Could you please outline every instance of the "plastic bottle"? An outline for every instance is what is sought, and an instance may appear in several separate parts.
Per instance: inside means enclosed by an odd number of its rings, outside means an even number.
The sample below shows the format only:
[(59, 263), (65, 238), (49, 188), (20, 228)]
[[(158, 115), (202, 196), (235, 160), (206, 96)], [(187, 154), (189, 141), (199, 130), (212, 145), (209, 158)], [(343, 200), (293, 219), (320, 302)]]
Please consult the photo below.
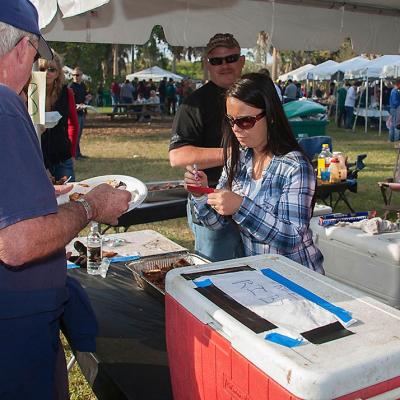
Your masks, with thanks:
[(329, 169), (330, 161), (332, 157), (332, 153), (331, 153), (329, 148), (329, 144), (322, 144), (322, 150), (318, 157), (317, 172), (318, 178), (322, 179), (321, 178), (321, 171), (326, 171)]
[(340, 152), (335, 152), (334, 151), (333, 156), (338, 158), (339, 162), (340, 179), (341, 181), (345, 181), (347, 178), (347, 174), (346, 157), (344, 153)]
[(100, 270), (102, 259), (102, 237), (99, 231), (98, 223), (93, 222), (90, 228), (90, 232), (87, 237), (87, 273), (91, 275), (99, 275), (101, 271)]
[(332, 183), (336, 183), (341, 181), (339, 161), (337, 157), (333, 157), (331, 160), (329, 168), (330, 177), (329, 182)]

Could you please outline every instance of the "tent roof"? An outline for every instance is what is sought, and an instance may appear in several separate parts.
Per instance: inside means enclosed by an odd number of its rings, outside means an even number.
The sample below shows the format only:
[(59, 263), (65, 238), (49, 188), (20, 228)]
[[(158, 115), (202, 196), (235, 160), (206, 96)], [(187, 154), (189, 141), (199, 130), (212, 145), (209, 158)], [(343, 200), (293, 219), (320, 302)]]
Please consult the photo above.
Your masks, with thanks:
[(386, 73), (391, 71), (390, 70), (393, 66), (393, 68), (400, 63), (400, 55), (385, 55), (376, 59), (367, 61), (356, 69), (350, 70), (345, 73), (345, 78), (351, 78), (349, 79), (369, 77), (374, 78), (383, 78), (391, 75)]
[[(358, 56), (345, 61), (340, 63), (332, 64), (325, 67), (318, 71), (318, 77), (313, 79), (324, 80), (329, 80), (338, 72), (345, 73), (348, 71), (359, 67), (365, 65), (365, 63), (369, 61), (366, 57)], [(309, 71), (312, 72), (314, 71)]]
[(300, 81), (305, 80), (307, 76), (307, 72), (315, 67), (313, 64), (307, 64), (303, 66), (291, 71), (281, 75), (279, 77), (280, 80), (285, 81), (289, 79)]
[(126, 76), (127, 79), (132, 80), (137, 77), (140, 80), (144, 79), (146, 80), (151, 79), (155, 81), (157, 81), (161, 80), (165, 77), (174, 79), (175, 80), (180, 81), (184, 78), (183, 77), (179, 75), (166, 70), (161, 68), (157, 66), (153, 66), (153, 67), (148, 68)]
[(326, 71), (333, 67), (337, 67), (338, 63), (332, 60), (328, 60), (324, 62), (320, 64), (319, 64), (312, 69), (309, 70), (307, 75), (312, 79), (317, 80), (324, 79), (320, 77), (322, 77), (326, 75)]
[[(354, 0), (342, 2), (323, 0), (302, 0), (301, 2), (292, 0), (225, 0), (216, 2), (215, 0), (134, 0), (58, 0), (61, 10), (70, 15), (81, 10), (86, 11), (92, 5), (106, 3), (94, 11), (63, 19), (57, 9), (56, 0), (41, 1), (34, 0), (42, 17), (40, 26), (46, 26), (42, 33), (50, 40), (62, 41), (120, 43), (132, 43), (141, 44), (147, 41), (154, 25), (162, 25), (168, 42), (173, 45), (204, 47), (210, 37), (217, 32), (231, 32), (237, 37), (242, 47), (254, 47), (258, 32), (262, 30), (269, 33), (272, 44), (279, 49), (307, 50), (324, 49), (337, 49), (346, 37), (351, 37), (355, 48), (359, 52), (398, 53), (400, 45), (400, 25), (397, 20), (400, 15), (400, 5), (398, 0), (381, 0), (377, 6), (375, 0)], [(73, 9), (73, 3), (81, 3)]]

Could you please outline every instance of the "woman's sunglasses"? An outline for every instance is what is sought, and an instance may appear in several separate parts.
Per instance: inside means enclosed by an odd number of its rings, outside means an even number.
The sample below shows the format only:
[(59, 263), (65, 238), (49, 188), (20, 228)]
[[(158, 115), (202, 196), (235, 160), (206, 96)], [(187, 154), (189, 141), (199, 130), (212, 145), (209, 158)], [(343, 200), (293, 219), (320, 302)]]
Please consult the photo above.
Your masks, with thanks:
[(46, 71), (52, 73), (58, 72), (57, 71), (57, 69), (53, 67), (49, 67), (47, 68), (40, 68), (40, 71), (43, 71), (41, 72)]
[(228, 115), (225, 116), (227, 121), (233, 129), (234, 125), (237, 125), (240, 129), (247, 130), (253, 128), (257, 121), (261, 120), (265, 115), (264, 111), (255, 116), (248, 116), (240, 117), (235, 119)]
[(208, 58), (208, 62), (212, 65), (214, 66), (218, 65), (222, 65), (224, 61), (229, 64), (232, 63), (234, 63), (238, 61), (240, 57), (240, 54), (233, 54), (223, 57), (214, 57)]

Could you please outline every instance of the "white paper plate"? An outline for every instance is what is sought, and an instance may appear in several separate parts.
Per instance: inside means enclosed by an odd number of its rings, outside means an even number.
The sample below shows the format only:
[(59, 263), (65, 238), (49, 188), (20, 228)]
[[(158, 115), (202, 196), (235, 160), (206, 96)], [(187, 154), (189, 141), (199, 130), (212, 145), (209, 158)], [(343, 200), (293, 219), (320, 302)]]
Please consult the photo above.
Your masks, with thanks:
[(69, 196), (74, 193), (80, 193), (85, 194), (101, 183), (107, 183), (108, 181), (115, 180), (120, 181), (126, 184), (126, 190), (130, 191), (132, 195), (132, 200), (130, 201), (128, 210), (126, 212), (130, 211), (140, 205), (145, 199), (147, 195), (147, 188), (145, 184), (136, 178), (122, 175), (106, 175), (90, 178), (79, 182), (71, 183), (74, 185), (73, 189), (69, 192), (65, 194), (58, 197), (57, 201), (59, 205), (69, 202), (70, 200)]

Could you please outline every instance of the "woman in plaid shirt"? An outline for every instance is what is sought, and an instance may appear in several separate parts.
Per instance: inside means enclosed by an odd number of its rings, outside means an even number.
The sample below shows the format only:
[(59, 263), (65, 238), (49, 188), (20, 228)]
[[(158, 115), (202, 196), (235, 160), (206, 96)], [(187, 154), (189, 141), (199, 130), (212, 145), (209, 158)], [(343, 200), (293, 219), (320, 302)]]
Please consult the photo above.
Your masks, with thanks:
[[(230, 218), (237, 223), (241, 233), (246, 256), (262, 254), (281, 254), (311, 269), (323, 273), (323, 256), (313, 242), (309, 223), (312, 213), (316, 181), (315, 174), (312, 166), (294, 137), (271, 79), (263, 74), (252, 73), (245, 75), (226, 92), (226, 128), (223, 141), (224, 153), (224, 169), (214, 193), (202, 196), (192, 193), (193, 208), (195, 216), (203, 225), (215, 230), (222, 228)], [(198, 171), (188, 165), (185, 177), (185, 183), (190, 185), (207, 186), (207, 175), (202, 171)]]

